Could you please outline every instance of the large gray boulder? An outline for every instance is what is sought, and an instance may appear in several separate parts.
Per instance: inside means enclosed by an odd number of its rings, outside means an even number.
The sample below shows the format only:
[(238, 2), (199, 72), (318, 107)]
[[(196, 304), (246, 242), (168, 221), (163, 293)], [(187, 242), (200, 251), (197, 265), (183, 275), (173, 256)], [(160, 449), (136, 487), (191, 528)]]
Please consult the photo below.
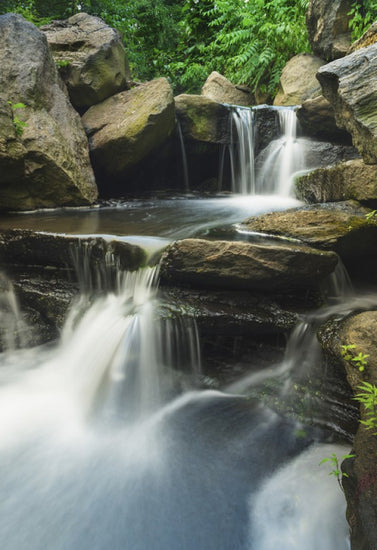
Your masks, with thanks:
[(5, 169), (0, 172), (0, 209), (24, 210), (43, 207), (52, 207), (62, 205), (80, 205), (93, 203), (97, 197), (97, 189), (89, 159), (87, 140), (78, 115), (69, 102), (67, 91), (58, 74), (55, 63), (50, 53), (45, 35), (18, 15), (8, 14), (0, 17), (0, 113), (2, 130), (0, 132), (0, 166)]
[(175, 98), (175, 105), (177, 116), (181, 126), (184, 137), (196, 141), (210, 143), (229, 143), (229, 131), (230, 127), (229, 122), (230, 111), (227, 107), (216, 101), (207, 97), (188, 94), (181, 94)]
[(336, 124), (334, 110), (329, 101), (321, 95), (313, 99), (309, 99), (303, 102), (301, 106), (297, 110), (297, 116), (304, 134), (314, 138), (328, 141), (345, 143), (350, 144), (352, 140), (350, 134), (344, 130), (340, 129)]
[(302, 199), (309, 203), (318, 203), (349, 200), (352, 199), (361, 202), (373, 205), (377, 202), (377, 165), (365, 165), (361, 158), (339, 163), (334, 166), (329, 166), (317, 169), (304, 175), (300, 176), (296, 179), (296, 191), (298, 198)]
[(348, 131), (352, 136), (354, 144), (359, 150), (367, 164), (377, 163), (377, 108), (376, 104), (377, 86), (377, 43), (369, 47), (360, 49), (345, 57), (332, 62), (320, 68), (317, 75), (323, 90), (323, 94), (330, 102), (334, 108), (337, 125)]
[(84, 110), (129, 87), (128, 83), (130, 79), (128, 64), (120, 33), (107, 25), (99, 18), (83, 13), (79, 13), (66, 20), (53, 22), (40, 28), (45, 34), (62, 78), (67, 86), (72, 104), (79, 110)]
[(245, 86), (238, 86), (231, 83), (226, 77), (215, 71), (213, 71), (207, 79), (201, 91), (201, 95), (220, 103), (235, 104), (235, 105), (248, 106), (255, 104), (255, 99), (249, 88)]
[(309, 247), (291, 244), (252, 244), (245, 242), (211, 241), (200, 239), (186, 239), (174, 243), (166, 249), (161, 262), (161, 276), (163, 281), (172, 284), (188, 284), (195, 287), (214, 288), (226, 288), (271, 291), (313, 287), (317, 286), (319, 281), (327, 276), (334, 270), (338, 260), (336, 254), (316, 250)]
[(342, 203), (334, 203), (318, 205), (313, 205), (291, 209), (284, 212), (274, 212), (257, 217), (249, 218), (242, 223), (250, 231), (282, 237), (287, 237), (297, 239), (311, 246), (317, 247), (323, 250), (332, 250), (337, 252), (343, 260), (357, 261), (358, 258), (365, 256), (373, 256), (376, 260), (377, 254), (377, 225), (366, 218), (369, 209), (363, 207), (353, 201)]
[(320, 57), (329, 61), (342, 57), (347, 54), (349, 48), (351, 43), (351, 33), (349, 29), (349, 22), (351, 17), (349, 14), (352, 4), (352, 0), (310, 0), (306, 18), (306, 20), (310, 42), (314, 53)]
[(173, 95), (169, 82), (164, 78), (160, 78), (141, 85), (128, 91), (121, 92), (90, 108), (81, 119), (89, 139), (90, 150), (94, 168), (100, 180), (112, 179), (127, 187), (127, 177), (131, 170), (165, 142), (172, 133), (176, 125)]
[(310, 98), (313, 98), (321, 94), (321, 89), (316, 77), (317, 70), (326, 62), (316, 56), (304, 53), (295, 56), (288, 61), (282, 72), (279, 83), (279, 90), (277, 95), (274, 100), (274, 105), (283, 106), (297, 105)]

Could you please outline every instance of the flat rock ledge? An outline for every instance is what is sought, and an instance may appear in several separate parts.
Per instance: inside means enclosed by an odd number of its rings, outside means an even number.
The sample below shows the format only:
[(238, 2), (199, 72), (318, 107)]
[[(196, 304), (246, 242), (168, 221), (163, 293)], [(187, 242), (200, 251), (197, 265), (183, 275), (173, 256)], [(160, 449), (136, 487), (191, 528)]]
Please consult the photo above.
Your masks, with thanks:
[(352, 199), (373, 206), (377, 203), (377, 164), (371, 165), (367, 165), (360, 159), (357, 159), (339, 163), (334, 166), (319, 168), (297, 178), (295, 182), (297, 198), (304, 200), (309, 203), (335, 202), (348, 200)]
[(287, 290), (301, 288), (316, 288), (321, 280), (331, 274), (337, 265), (338, 259), (336, 253), (320, 251), (303, 245), (287, 244), (252, 244), (245, 242), (211, 241), (200, 239), (185, 239), (174, 243), (167, 248), (162, 258), (161, 265), (161, 278), (163, 282), (170, 284), (186, 284), (194, 287), (273, 291)]
[(332, 250), (336, 252), (344, 259), (355, 259), (361, 256), (376, 256), (377, 246), (377, 225), (367, 219), (366, 214), (371, 211), (352, 200), (347, 202), (312, 205), (288, 210), (284, 212), (275, 212), (245, 220), (243, 224), (249, 231), (261, 233), (270, 235), (297, 239), (311, 246), (317, 247), (323, 250)]

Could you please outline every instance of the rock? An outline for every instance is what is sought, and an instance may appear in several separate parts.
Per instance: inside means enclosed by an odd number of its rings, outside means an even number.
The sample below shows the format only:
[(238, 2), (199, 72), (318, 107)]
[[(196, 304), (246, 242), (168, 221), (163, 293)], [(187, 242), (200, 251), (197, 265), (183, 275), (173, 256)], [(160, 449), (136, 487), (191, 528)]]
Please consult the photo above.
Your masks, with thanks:
[(229, 120), (230, 112), (229, 108), (207, 97), (187, 94), (181, 94), (175, 98), (175, 105), (178, 119), (181, 125), (183, 135), (187, 139), (209, 143), (229, 143), (230, 139), (230, 127)]
[(299, 54), (290, 59), (283, 69), (279, 83), (279, 90), (277, 95), (274, 100), (274, 105), (288, 106), (293, 105), (297, 105), (310, 98), (313, 98), (321, 94), (321, 89), (316, 78), (316, 74), (319, 68), (326, 62), (315, 56), (308, 54)]
[(377, 22), (374, 22), (369, 28), (362, 36), (359, 40), (355, 41), (351, 46), (348, 53), (351, 53), (362, 48), (370, 46), (377, 42)]
[[(1, 66), (0, 81), (1, 118), (4, 125), (0, 134), (0, 164), (10, 169), (0, 174), (0, 209), (23, 210), (64, 205), (76, 206), (93, 203), (97, 197), (97, 189), (89, 159), (87, 140), (78, 115), (69, 102), (65, 87), (58, 74), (55, 64), (49, 51), (45, 35), (18, 15), (8, 14), (0, 17), (0, 62)], [(15, 106), (10, 111), (6, 107), (7, 101)], [(24, 104), (25, 108), (16, 108), (20, 103)], [(13, 117), (13, 130), (11, 126), (11, 117)]]
[(303, 133), (307, 136), (332, 142), (338, 142), (350, 144), (352, 143), (351, 137), (349, 133), (339, 128), (336, 124), (334, 111), (329, 101), (321, 95), (313, 99), (306, 100), (297, 110), (297, 117), (300, 123)]
[(171, 88), (166, 78), (160, 78), (141, 85), (129, 91), (119, 93), (92, 107), (84, 114), (82, 121), (88, 136), (93, 166), (100, 181), (114, 179), (123, 189), (127, 187), (127, 177), (132, 169), (147, 158), (149, 154), (163, 145), (176, 127), (173, 96)]
[[(26, 154), (26, 150), (21, 140), (17, 134), (13, 119), (13, 114), (12, 109), (8, 102), (0, 98), (0, 180), (1, 184), (7, 184), (11, 186), (17, 186), (18, 181), (24, 176), (25, 166), (24, 159)], [(0, 188), (0, 198), (1, 196), (1, 186)]]
[(329, 61), (345, 56), (351, 43), (351, 33), (349, 29), (349, 23), (351, 16), (349, 15), (352, 5), (352, 0), (310, 0), (307, 13), (306, 20), (310, 42), (314, 53), (318, 56)]
[(222, 103), (246, 106), (255, 105), (255, 99), (250, 90), (247, 86), (239, 86), (232, 84), (229, 80), (219, 73), (214, 70), (207, 79), (201, 91), (201, 95), (217, 102)]
[(323, 90), (323, 94), (330, 102), (334, 108), (337, 125), (348, 131), (352, 136), (354, 144), (359, 150), (367, 164), (377, 163), (377, 126), (376, 122), (377, 112), (375, 98), (377, 91), (377, 81), (376, 77), (377, 67), (377, 43), (369, 47), (361, 49), (343, 58), (332, 62), (320, 68), (317, 75)]
[(198, 239), (186, 239), (176, 242), (168, 247), (163, 255), (161, 265), (161, 279), (170, 284), (188, 284), (195, 287), (257, 290), (272, 291), (284, 289), (316, 287), (318, 282), (334, 270), (337, 263), (336, 254), (320, 252), (308, 247), (292, 244), (252, 244), (245, 242), (209, 241)]
[(359, 152), (355, 147), (351, 146), (321, 141), (310, 141), (305, 149), (305, 164), (308, 168), (312, 168), (330, 166), (345, 161), (360, 158)]
[(0, 265), (8, 266), (8, 270), (12, 271), (12, 266), (40, 266), (47, 269), (52, 268), (64, 269), (68, 272), (75, 273), (77, 266), (76, 259), (84, 254), (85, 248), (88, 252), (92, 266), (105, 266), (105, 256), (113, 256), (115, 264), (122, 269), (133, 271), (144, 265), (146, 260), (145, 252), (141, 248), (122, 241), (104, 239), (100, 237), (81, 237), (35, 232), (28, 230), (15, 229), (0, 231)]
[(336, 164), (337, 165), (317, 169), (296, 179), (296, 191), (298, 198), (304, 200), (309, 203), (318, 203), (349, 200), (352, 199), (364, 203), (371, 203), (373, 206), (377, 201), (377, 165), (367, 165), (360, 159), (358, 159)]
[(317, 247), (323, 250), (332, 250), (338, 253), (343, 260), (355, 260), (365, 255), (377, 257), (377, 225), (368, 221), (365, 216), (370, 210), (361, 207), (358, 203), (350, 201), (345, 203), (334, 203), (301, 207), (288, 210), (284, 212), (275, 212), (248, 219), (242, 222), (246, 229), (271, 235), (287, 237), (297, 239), (311, 246)]
[[(376, 546), (377, 534), (377, 469), (376, 464), (377, 440), (373, 430), (368, 430), (360, 423), (354, 439), (352, 453), (356, 456), (343, 462), (342, 469), (348, 477), (343, 477), (342, 482), (347, 502), (347, 518), (350, 526), (351, 546), (356, 549), (374, 550)], [(377, 311), (364, 311), (345, 320), (338, 329), (331, 340), (331, 353), (342, 363), (347, 373), (347, 379), (355, 394), (360, 393), (359, 385), (365, 381), (375, 386), (377, 385), (377, 341), (375, 328), (377, 320)], [(360, 372), (354, 362), (345, 360), (342, 356), (341, 345), (355, 344), (355, 356), (360, 353), (368, 355), (367, 364), (364, 371)], [(368, 419), (366, 408), (360, 407), (361, 420), (364, 421)], [(375, 303), (370, 302), (370, 306), (375, 308)]]
[(71, 101), (74, 107), (79, 110), (84, 110), (129, 87), (128, 83), (130, 78), (128, 65), (120, 33), (107, 25), (102, 19), (83, 13), (79, 13), (63, 21), (54, 21), (50, 24), (40, 27), (47, 37), (48, 43), (59, 70), (60, 74), (67, 86)]
[(256, 107), (253, 109), (255, 116), (255, 138), (254, 153), (256, 157), (262, 149), (268, 146), (271, 141), (280, 137), (281, 136), (281, 132), (279, 120), (279, 114), (277, 109), (272, 107), (263, 105)]

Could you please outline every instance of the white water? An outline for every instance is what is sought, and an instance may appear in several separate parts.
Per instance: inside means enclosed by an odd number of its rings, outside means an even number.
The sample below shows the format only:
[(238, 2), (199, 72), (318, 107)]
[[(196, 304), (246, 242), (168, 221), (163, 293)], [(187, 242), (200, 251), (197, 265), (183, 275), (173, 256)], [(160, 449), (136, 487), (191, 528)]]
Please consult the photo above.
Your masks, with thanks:
[(262, 550), (344, 550), (349, 548), (348, 530), (342, 517), (346, 510), (344, 497), (340, 489), (336, 492), (329, 482), (329, 471), (323, 466), (319, 466), (320, 461), (334, 453), (339, 457), (348, 453), (349, 448), (335, 445), (315, 445), (278, 471), (263, 485), (256, 499), (250, 503), (251, 513), (251, 526), (250, 530), (251, 548)]
[(260, 193), (275, 193), (282, 196), (289, 196), (292, 194), (294, 175), (306, 169), (305, 158), (305, 151), (309, 144), (308, 140), (297, 137), (297, 120), (296, 113), (294, 108), (285, 108), (278, 111), (281, 131), (281, 137), (270, 142), (270, 143), (260, 155), (259, 161), (260, 165), (257, 178), (257, 191)]
[(232, 126), (230, 152), (231, 174), (231, 189), (233, 193), (247, 195), (254, 195), (256, 190), (255, 183), (254, 137), (254, 124), (255, 114), (251, 109), (238, 107), (232, 109), (231, 124)]
[[(298, 427), (269, 410), (239, 396), (210, 391), (190, 391), (190, 380), (200, 375), (200, 355), (195, 324), (160, 323), (156, 314), (156, 269), (149, 268), (138, 273), (119, 275), (116, 291), (98, 295), (86, 294), (72, 309), (59, 344), (53, 348), (37, 348), (0, 355), (0, 469), (0, 539), (7, 550), (40, 550), (47, 547), (56, 550), (182, 550), (267, 550), (270, 533), (288, 532), (307, 521), (307, 505), (297, 505), (297, 495), (289, 480), (296, 479), (302, 500), (311, 490), (300, 458), (294, 459), (312, 440), (295, 436)], [(324, 484), (322, 472), (311, 463), (312, 475), (327, 498), (322, 521), (332, 517), (332, 525), (328, 535), (334, 542), (333, 550), (346, 550), (344, 510), (337, 495), (338, 487), (331, 478)], [(312, 550), (317, 530), (298, 531), (301, 548)], [(96, 293), (91, 275), (85, 269), (81, 282)], [(275, 505), (266, 512), (266, 498), (272, 498)], [(320, 447), (321, 458), (330, 453), (328, 448)], [(177, 371), (184, 364), (190, 378)], [(291, 550), (299, 547), (288, 543), (280, 549)], [(281, 522), (281, 508), (285, 511), (284, 527)], [(271, 483), (275, 484), (274, 496), (270, 497)], [(296, 510), (287, 514), (287, 503)], [(284, 464), (282, 473), (275, 471)]]

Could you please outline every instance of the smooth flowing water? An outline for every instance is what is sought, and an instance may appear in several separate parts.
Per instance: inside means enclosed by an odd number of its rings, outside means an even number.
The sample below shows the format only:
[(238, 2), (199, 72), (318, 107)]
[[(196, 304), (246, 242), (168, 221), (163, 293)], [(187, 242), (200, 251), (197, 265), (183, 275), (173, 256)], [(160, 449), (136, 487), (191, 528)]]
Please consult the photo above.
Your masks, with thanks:
[[(312, 354), (309, 347), (317, 321), (306, 318), (291, 337), (283, 362), (266, 367), (222, 391), (204, 390), (199, 337), (195, 321), (162, 318), (159, 314), (158, 267), (149, 267), (136, 273), (118, 272), (116, 289), (100, 288), (106, 277), (90, 278), (84, 249), (78, 249), (75, 259), (82, 293), (70, 311), (59, 342), (38, 348), (27, 347), (32, 329), (22, 324), (22, 317), (11, 283), (3, 277), (0, 307), (10, 315), (8, 349), (0, 355), (0, 506), (0, 541), (6, 550), (276, 550), (347, 550), (349, 546), (343, 494), (320, 461), (334, 452), (340, 456), (349, 452), (349, 446), (329, 443), (329, 432), (300, 423), (293, 416), (276, 412), (250, 394), (268, 379), (275, 379), (282, 400), (290, 392), (295, 376), (304, 367), (310, 371)], [(246, 217), (299, 205), (278, 183), (262, 195), (200, 199), (188, 196), (161, 200), (119, 201), (88, 209), (66, 209), (2, 216), (0, 228), (16, 227), (81, 235), (98, 234), (138, 242), (155, 253), (173, 239), (208, 234), (213, 230), (233, 227)], [(288, 120), (285, 141), (275, 145), (270, 159), (281, 156), (278, 148), (296, 156), (294, 132)], [(241, 193), (254, 191), (251, 183), (252, 151), (248, 146), (241, 154), (245, 165)], [(293, 167), (284, 156), (279, 182), (289, 180)], [(340, 275), (332, 286), (334, 293), (347, 286)], [(18, 326), (24, 340), (10, 338)], [(242, 168), (234, 166), (234, 176)]]

